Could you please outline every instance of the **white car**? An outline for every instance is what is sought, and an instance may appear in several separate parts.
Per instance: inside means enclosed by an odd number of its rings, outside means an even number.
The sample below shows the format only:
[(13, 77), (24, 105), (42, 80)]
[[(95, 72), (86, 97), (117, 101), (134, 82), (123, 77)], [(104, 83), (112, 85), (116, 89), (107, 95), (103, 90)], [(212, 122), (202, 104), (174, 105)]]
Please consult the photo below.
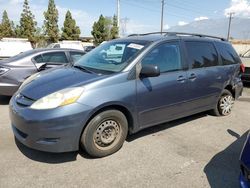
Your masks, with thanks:
[(83, 46), (81, 42), (82, 41), (68, 41), (64, 40), (66, 41), (61, 41), (57, 43), (53, 43), (47, 46), (47, 48), (66, 48), (71, 49), (84, 50)]
[(29, 39), (13, 38), (4, 38), (0, 40), (0, 59), (8, 58), (19, 54), (26, 51), (33, 49), (31, 43), (27, 40)]

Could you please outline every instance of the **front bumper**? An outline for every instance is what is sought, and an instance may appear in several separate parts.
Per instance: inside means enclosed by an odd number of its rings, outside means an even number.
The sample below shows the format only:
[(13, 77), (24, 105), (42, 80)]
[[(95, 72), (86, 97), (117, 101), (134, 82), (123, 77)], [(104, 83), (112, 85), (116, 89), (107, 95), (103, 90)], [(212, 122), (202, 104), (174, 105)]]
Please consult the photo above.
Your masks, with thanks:
[(12, 125), (13, 132), (17, 140), (28, 147), (38, 150), (49, 152), (66, 152), (75, 151), (79, 149), (79, 143), (82, 131), (86, 123), (92, 108), (88, 106), (77, 103), (62, 107), (51, 110), (34, 110), (27, 107), (23, 107), (15, 102), (15, 96), (13, 96), (10, 102), (9, 109), (10, 117)]
[(0, 95), (9, 96), (11, 96), (18, 90), (19, 86), (20, 85), (8, 83), (2, 83), (0, 80)]

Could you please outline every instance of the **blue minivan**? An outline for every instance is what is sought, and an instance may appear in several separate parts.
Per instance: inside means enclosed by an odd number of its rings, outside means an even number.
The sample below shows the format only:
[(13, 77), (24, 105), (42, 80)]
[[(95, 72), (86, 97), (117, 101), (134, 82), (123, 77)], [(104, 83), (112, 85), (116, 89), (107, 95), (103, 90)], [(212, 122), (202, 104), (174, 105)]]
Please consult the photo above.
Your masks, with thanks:
[[(216, 116), (225, 116), (230, 114), (235, 100), (241, 95), (243, 87), (241, 79), (241, 60), (229, 42), (221, 38), (197, 34), (177, 33), (152, 33), (134, 35), (104, 43), (87, 54), (74, 64), (38, 73), (27, 79), (10, 101), (10, 116), (14, 135), (22, 144), (35, 149), (51, 152), (64, 152), (75, 151), (82, 147), (90, 156), (101, 157), (109, 155), (119, 150), (122, 146), (128, 134), (131, 134), (152, 126), (201, 112), (211, 110)], [(104, 55), (113, 51), (109, 49), (115, 49), (120, 55)]]

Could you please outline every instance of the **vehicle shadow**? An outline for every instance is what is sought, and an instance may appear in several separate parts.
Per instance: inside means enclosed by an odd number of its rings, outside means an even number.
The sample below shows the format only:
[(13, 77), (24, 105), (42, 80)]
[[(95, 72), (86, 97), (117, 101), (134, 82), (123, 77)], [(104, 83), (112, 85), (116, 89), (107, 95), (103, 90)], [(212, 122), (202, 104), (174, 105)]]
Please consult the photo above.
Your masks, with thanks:
[(190, 116), (176, 120), (161, 124), (147, 128), (139, 132), (128, 136), (126, 140), (126, 141), (131, 142), (139, 138), (149, 135), (153, 135), (158, 132), (174, 127), (197, 119), (202, 118), (208, 115), (208, 112), (204, 112), (200, 113)]
[(24, 145), (15, 138), (15, 141), (16, 145), (18, 148), (22, 153), (24, 155), (28, 158), (35, 161), (45, 163), (53, 164), (64, 163), (69, 162), (76, 161), (77, 157), (78, 154), (87, 159), (91, 159), (91, 157), (82, 151), (82, 150), (74, 152), (58, 153), (52, 153), (40, 151), (29, 148), (28, 147)]
[[(86, 159), (91, 159), (91, 160), (95, 159), (82, 150), (76, 152), (58, 153), (52, 153), (40, 151), (29, 148), (28, 147), (24, 145), (15, 138), (15, 142), (17, 147), (22, 153), (24, 155), (28, 158), (32, 160), (45, 163), (54, 164), (69, 162), (76, 161), (78, 155)], [(186, 122), (201, 118), (207, 115), (207, 113), (201, 113), (195, 115), (178, 120), (148, 128), (136, 134), (128, 136), (127, 141), (130, 142), (138, 138), (152, 134), (156, 133), (169, 128), (182, 124)]]
[(6, 96), (4, 96), (0, 95), (0, 105), (8, 105), (11, 98), (12, 97)]
[(248, 131), (246, 132), (241, 136), (239, 135), (235, 132), (229, 129), (230, 130), (227, 130), (230, 135), (237, 138), (236, 141), (235, 141), (222, 151), (216, 154), (208, 163), (203, 170), (204, 170), (211, 188), (219, 188), (226, 187), (228, 188), (233, 187), (231, 188), (239, 187), (239, 182), (238, 180), (240, 171), (239, 160), (241, 150), (247, 137)]

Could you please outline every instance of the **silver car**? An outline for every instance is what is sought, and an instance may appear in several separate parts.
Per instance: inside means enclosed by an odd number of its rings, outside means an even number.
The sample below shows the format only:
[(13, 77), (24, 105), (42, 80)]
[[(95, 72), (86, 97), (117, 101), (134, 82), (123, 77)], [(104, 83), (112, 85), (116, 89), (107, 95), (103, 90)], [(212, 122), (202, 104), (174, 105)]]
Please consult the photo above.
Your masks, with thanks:
[(46, 69), (69, 64), (72, 64), (82, 57), (85, 53), (84, 51), (71, 49), (34, 49), (36, 50), (31, 50), (20, 54), (11, 58), (0, 61), (0, 95), (11, 96), (16, 92), (25, 79), (33, 74)]

